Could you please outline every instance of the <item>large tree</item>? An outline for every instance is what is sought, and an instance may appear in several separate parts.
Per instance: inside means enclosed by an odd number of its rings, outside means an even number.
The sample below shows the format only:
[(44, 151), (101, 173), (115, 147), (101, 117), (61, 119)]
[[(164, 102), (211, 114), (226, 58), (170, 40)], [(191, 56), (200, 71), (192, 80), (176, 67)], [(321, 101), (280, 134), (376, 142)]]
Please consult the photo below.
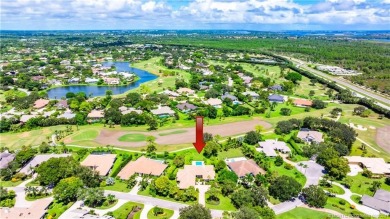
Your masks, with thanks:
[(73, 201), (76, 201), (78, 197), (78, 193), (80, 188), (82, 188), (83, 184), (82, 180), (80, 178), (76, 177), (70, 177), (61, 180), (54, 189), (53, 192), (55, 199), (66, 204)]
[(336, 157), (326, 161), (325, 168), (328, 172), (329, 175), (339, 180), (343, 178), (350, 172), (350, 168), (348, 164), (348, 160), (342, 157)]
[(302, 188), (302, 185), (293, 178), (288, 176), (282, 176), (277, 178), (272, 182), (270, 187), (269, 188), (269, 192), (273, 197), (278, 199), (281, 201), (286, 201), (298, 195)]
[(211, 213), (210, 210), (199, 204), (194, 204), (194, 205), (183, 208), (180, 209), (180, 214), (179, 219), (212, 219)]
[(251, 145), (255, 145), (256, 144), (260, 141), (261, 141), (261, 137), (260, 133), (253, 131), (251, 131), (247, 133), (246, 134), (244, 138), (244, 142)]
[(243, 207), (237, 212), (232, 214), (235, 219), (256, 219), (260, 218), (260, 216), (259, 212), (252, 208), (248, 207)]
[(309, 206), (320, 207), (324, 207), (326, 204), (328, 196), (325, 193), (321, 188), (315, 185), (310, 185), (310, 186), (303, 189), (302, 192), (303, 195), (305, 199)]

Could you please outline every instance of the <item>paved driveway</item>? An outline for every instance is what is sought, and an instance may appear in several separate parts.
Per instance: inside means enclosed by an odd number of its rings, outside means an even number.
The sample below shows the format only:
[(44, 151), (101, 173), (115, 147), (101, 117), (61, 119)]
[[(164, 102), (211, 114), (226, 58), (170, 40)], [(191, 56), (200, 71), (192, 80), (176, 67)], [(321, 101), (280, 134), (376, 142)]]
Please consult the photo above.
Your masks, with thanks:
[(274, 211), (276, 215), (289, 211), (299, 206), (303, 205), (302, 201), (297, 198), (296, 197), (294, 201), (286, 201), (276, 205), (272, 206), (270, 206)]
[(304, 162), (299, 162), (296, 166), (297, 169), (304, 174), (307, 179), (305, 186), (306, 187), (310, 186), (311, 185), (318, 185), (318, 183), (321, 177), (324, 175), (325, 171), (324, 167), (318, 164), (313, 161), (302, 161)]

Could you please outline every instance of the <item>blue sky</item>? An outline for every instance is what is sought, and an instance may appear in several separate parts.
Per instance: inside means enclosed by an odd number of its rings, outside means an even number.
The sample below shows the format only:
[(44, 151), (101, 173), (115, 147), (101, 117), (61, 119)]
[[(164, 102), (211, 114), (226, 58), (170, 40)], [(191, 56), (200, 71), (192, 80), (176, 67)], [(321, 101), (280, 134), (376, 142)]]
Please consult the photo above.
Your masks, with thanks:
[(280, 30), (390, 30), (390, 0), (241, 0), (237, 1), (225, 0), (1, 0), (1, 30), (58, 30), (101, 29), (215, 29)]

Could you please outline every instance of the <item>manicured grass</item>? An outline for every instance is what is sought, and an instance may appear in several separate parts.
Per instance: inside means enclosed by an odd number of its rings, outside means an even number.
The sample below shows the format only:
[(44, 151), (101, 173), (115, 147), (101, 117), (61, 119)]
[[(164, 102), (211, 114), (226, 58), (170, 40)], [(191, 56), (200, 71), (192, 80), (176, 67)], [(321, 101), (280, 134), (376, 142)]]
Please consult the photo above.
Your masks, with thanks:
[(24, 181), (20, 181), (22, 180), (16, 182), (8, 181), (1, 181), (0, 179), (0, 186), (3, 187), (14, 187), (22, 183)]
[(149, 219), (163, 219), (172, 217), (174, 213), (174, 211), (169, 209), (165, 209), (163, 208), (164, 213), (157, 216), (155, 216), (153, 212), (153, 208), (148, 212), (147, 217)]
[[(137, 206), (141, 208), (145, 207), (144, 206), (143, 204), (132, 202), (127, 202), (124, 204), (116, 210), (112, 212), (115, 219), (127, 219), (128, 214), (130, 213), (133, 208), (133, 207)], [(142, 211), (142, 208), (141, 210), (134, 214), (134, 215), (133, 219), (141, 218), (140, 217), (140, 215)]]
[(126, 142), (141, 142), (146, 140), (146, 136), (142, 134), (126, 134), (118, 138), (119, 141)]
[(158, 135), (161, 136), (173, 135), (176, 134), (185, 133), (188, 131), (184, 130), (178, 130), (174, 131), (161, 133)]
[(312, 210), (311, 209), (296, 207), (298, 208), (296, 208), (292, 210), (281, 214), (276, 216), (277, 219), (321, 219), (338, 218), (333, 215), (328, 213)]
[(372, 196), (374, 194), (371, 190), (370, 192), (370, 187), (372, 186), (372, 182), (376, 181), (380, 181), (382, 183), (380, 188), (385, 190), (390, 191), (390, 186), (384, 183), (385, 179), (384, 177), (380, 179), (372, 179), (362, 176), (360, 172), (358, 175), (354, 176), (348, 176), (346, 177), (353, 180), (352, 184), (351, 188), (350, 188), (353, 193), (361, 194), (362, 195), (364, 194)]
[(284, 166), (284, 165), (277, 167), (279, 166), (275, 166), (274, 161), (274, 159), (272, 159), (270, 163), (270, 170), (274, 172), (276, 172), (276, 174), (280, 176), (283, 175), (289, 176), (295, 178), (302, 186), (305, 185), (306, 179), (307, 178), (294, 167), (293, 169), (289, 170), (285, 169)]
[(115, 180), (115, 184), (113, 185), (103, 187), (104, 190), (108, 190), (115, 191), (124, 192), (126, 193), (131, 191), (129, 190), (131, 189), (127, 188), (127, 184), (123, 182), (120, 180)]
[(66, 205), (63, 204), (56, 201), (54, 201), (50, 206), (48, 210), (47, 211), (48, 215), (51, 216), (52, 219), (56, 219), (64, 212), (73, 205), (73, 202), (71, 202)]
[[(361, 212), (355, 209), (352, 209), (350, 204), (346, 201), (343, 199), (335, 197), (329, 197), (325, 206), (325, 208), (326, 208), (337, 211), (343, 214), (348, 216), (352, 216), (352, 214), (356, 215), (360, 215), (364, 216), (365, 215)], [(345, 203), (344, 205), (340, 204), (340, 201), (345, 201)]]
[(242, 157), (244, 156), (240, 148), (233, 148), (235, 149), (231, 149), (227, 151), (223, 151), (218, 153), (218, 158), (222, 160), (226, 159), (227, 158)]
[(361, 196), (357, 195), (352, 195), (351, 198), (355, 203), (359, 203), (361, 199)]
[(275, 205), (282, 203), (277, 199), (273, 198), (275, 197), (269, 196), (269, 199), (270, 203), (274, 204)]
[(102, 206), (104, 205), (97, 207), (95, 208), (97, 209), (102, 209), (102, 210), (111, 208), (115, 206), (118, 202), (118, 200), (115, 200), (114, 202), (106, 206)]
[(98, 136), (99, 132), (96, 130), (87, 130), (83, 131), (72, 137), (72, 139), (76, 141), (89, 140), (93, 140)]
[(25, 199), (28, 201), (34, 201), (40, 199), (49, 197), (51, 195), (41, 195), (33, 197), (31, 196), (27, 196), (26, 194)]
[(218, 205), (210, 204), (207, 201), (208, 196), (206, 193), (206, 207), (211, 209), (227, 211), (235, 211), (237, 210), (231, 202), (230, 198), (220, 195), (219, 196), (220, 201)]
[(175, 199), (169, 197), (157, 196), (159, 195), (154, 196), (150, 195), (149, 190), (150, 189), (148, 185), (145, 190), (141, 191), (140, 191), (136, 194), (143, 196), (156, 197), (156, 198), (170, 201), (175, 202), (186, 204), (190, 204), (188, 205), (194, 204), (198, 202), (197, 200), (195, 201), (184, 202), (175, 200)]
[(338, 194), (344, 194), (345, 192), (342, 188), (336, 185), (331, 185), (331, 187), (322, 187), (322, 188), (331, 193)]

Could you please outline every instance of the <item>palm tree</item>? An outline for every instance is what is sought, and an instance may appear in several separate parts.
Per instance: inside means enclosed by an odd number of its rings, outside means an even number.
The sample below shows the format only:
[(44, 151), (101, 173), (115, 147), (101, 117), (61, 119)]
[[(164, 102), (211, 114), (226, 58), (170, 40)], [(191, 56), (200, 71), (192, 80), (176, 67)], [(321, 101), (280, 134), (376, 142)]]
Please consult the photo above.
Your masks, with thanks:
[(27, 196), (31, 193), (32, 189), (32, 187), (30, 186), (26, 186), (24, 190), (25, 191)]
[(115, 195), (109, 194), (107, 197), (107, 201), (110, 203), (114, 203), (116, 200), (116, 199)]
[(31, 187), (31, 192), (33, 197), (36, 197), (39, 192), (38, 188), (36, 187)]

